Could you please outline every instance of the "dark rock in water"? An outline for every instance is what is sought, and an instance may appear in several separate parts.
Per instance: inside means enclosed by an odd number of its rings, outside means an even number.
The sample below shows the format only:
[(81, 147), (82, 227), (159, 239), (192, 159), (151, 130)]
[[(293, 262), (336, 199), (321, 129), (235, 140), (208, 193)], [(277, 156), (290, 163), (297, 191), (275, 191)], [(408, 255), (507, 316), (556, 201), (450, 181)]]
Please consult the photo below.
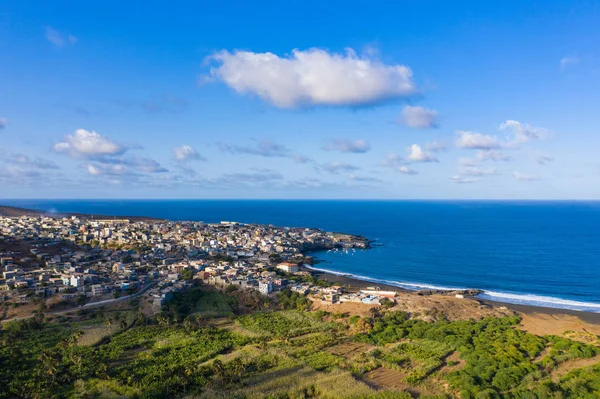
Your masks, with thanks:
[(476, 296), (484, 292), (482, 290), (474, 289), (469, 289), (465, 290), (421, 290), (417, 292), (417, 295), (425, 296), (432, 295), (440, 295), (453, 296), (457, 295), (470, 296)]

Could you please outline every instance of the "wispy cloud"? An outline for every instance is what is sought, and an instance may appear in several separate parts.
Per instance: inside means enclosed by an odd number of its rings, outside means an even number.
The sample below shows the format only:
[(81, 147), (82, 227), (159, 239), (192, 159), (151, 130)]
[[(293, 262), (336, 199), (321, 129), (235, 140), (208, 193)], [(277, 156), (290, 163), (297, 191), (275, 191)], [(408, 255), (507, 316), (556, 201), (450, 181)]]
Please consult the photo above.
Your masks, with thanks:
[(541, 155), (540, 155), (536, 158), (536, 162), (541, 165), (545, 165), (550, 162), (553, 162), (555, 158), (549, 155), (543, 154)]
[(2, 117), (0, 117), (0, 130), (2, 130), (6, 127), (7, 123), (8, 122), (6, 118)]
[(231, 154), (246, 154), (264, 157), (288, 157), (291, 155), (292, 151), (284, 145), (275, 142), (270, 140), (260, 140), (251, 145), (247, 145), (243, 146), (235, 144), (218, 143), (220, 150)]
[(383, 181), (379, 179), (374, 177), (368, 176), (358, 176), (352, 173), (349, 175), (349, 179), (353, 181), (359, 182), (374, 183), (380, 183)]
[(77, 42), (77, 38), (73, 35), (69, 33), (63, 33), (51, 27), (45, 27), (45, 33), (46, 39), (52, 44), (57, 47), (63, 47), (67, 45), (73, 45)]
[(255, 140), (253, 144), (247, 145), (243, 145), (231, 144), (219, 142), (217, 145), (222, 152), (237, 155), (250, 155), (271, 158), (288, 158), (297, 163), (304, 163), (311, 162), (311, 158), (293, 152), (293, 151), (284, 145), (271, 140)]
[(479, 178), (471, 177), (467, 177), (459, 175), (454, 175), (449, 178), (455, 183), (460, 184), (466, 184), (479, 182), (482, 180)]
[(324, 171), (333, 174), (337, 174), (341, 172), (352, 172), (356, 171), (360, 169), (358, 166), (350, 164), (338, 162), (330, 162), (332, 163), (327, 163), (315, 165), (315, 169), (318, 171)]
[(402, 111), (402, 116), (398, 122), (413, 128), (425, 129), (430, 128), (435, 128), (439, 126), (439, 114), (437, 111), (418, 106), (405, 105)]
[(508, 145), (512, 145), (524, 143), (531, 141), (540, 140), (546, 139), (550, 133), (548, 129), (539, 127), (534, 127), (526, 123), (524, 123), (514, 120), (508, 120), (499, 125), (499, 130), (504, 131), (509, 131), (513, 133), (514, 138)]
[(446, 144), (443, 142), (437, 141), (433, 141), (425, 144), (425, 149), (428, 151), (436, 153), (445, 151), (447, 148)]
[(336, 151), (344, 153), (364, 153), (368, 152), (371, 148), (370, 144), (364, 140), (350, 140), (337, 138), (329, 141), (322, 149), (326, 151)]
[(506, 155), (500, 151), (491, 149), (493, 150), (481, 150), (477, 151), (475, 158), (480, 161), (490, 161), (494, 162), (503, 161), (511, 161), (513, 158), (510, 156)]
[(400, 173), (408, 175), (415, 175), (419, 173), (407, 166), (400, 166), (395, 169), (395, 170)]
[(17, 166), (34, 169), (42, 169), (46, 170), (59, 169), (58, 165), (52, 161), (37, 157), (35, 158), (31, 158), (24, 154), (14, 153), (4, 150), (0, 150), (0, 160)]
[(515, 171), (514, 173), (513, 171), (513, 176), (516, 180), (529, 181), (534, 181), (541, 180), (541, 177), (540, 177), (536, 175), (519, 172)]
[(576, 66), (580, 63), (580, 59), (577, 57), (564, 57), (560, 59), (560, 68), (562, 69), (566, 69), (572, 66)]
[(459, 130), (457, 133), (456, 146), (460, 148), (467, 149), (489, 150), (501, 148), (502, 146), (500, 140), (496, 137), (475, 132), (463, 130)]

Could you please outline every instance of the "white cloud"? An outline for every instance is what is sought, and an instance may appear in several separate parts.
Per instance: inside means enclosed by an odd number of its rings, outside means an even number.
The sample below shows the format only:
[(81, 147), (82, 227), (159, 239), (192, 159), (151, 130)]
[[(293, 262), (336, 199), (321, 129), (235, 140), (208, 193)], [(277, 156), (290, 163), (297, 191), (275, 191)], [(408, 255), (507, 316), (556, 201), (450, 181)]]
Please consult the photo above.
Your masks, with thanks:
[(352, 173), (349, 175), (349, 179), (353, 181), (359, 182), (374, 183), (379, 183), (383, 181), (379, 179), (374, 177), (366, 176), (358, 176)]
[(497, 169), (493, 168), (485, 168), (485, 169), (473, 166), (467, 166), (469, 167), (464, 167), (460, 168), (459, 173), (459, 175), (464, 176), (480, 176), (493, 175), (498, 174), (498, 173)]
[(245, 145), (247, 146), (234, 145), (223, 143), (218, 143), (221, 151), (233, 154), (247, 154), (265, 157), (291, 157), (291, 150), (281, 144), (268, 140), (260, 140), (255, 143), (255, 145)]
[(541, 165), (545, 165), (550, 162), (554, 161), (554, 159), (552, 156), (543, 154), (536, 158), (536, 162)]
[(348, 49), (345, 54), (331, 53), (325, 50), (313, 48), (304, 51), (296, 49), (289, 55), (281, 57), (272, 53), (258, 53), (237, 50), (232, 53), (224, 50), (214, 54), (206, 59), (220, 64), (210, 69), (211, 76), (222, 81), (238, 93), (243, 94), (247, 93), (254, 94), (277, 107), (290, 108), (305, 106), (357, 106), (371, 104), (386, 100), (405, 97), (415, 94), (416, 88), (411, 69), (403, 65), (386, 65), (374, 59), (358, 56), (352, 49)]
[(408, 154), (406, 158), (407, 161), (416, 162), (438, 162), (437, 158), (431, 154), (426, 152), (417, 144), (412, 144), (407, 150)]
[(117, 157), (115, 158), (102, 158), (82, 165), (91, 175), (98, 176), (102, 175), (113, 176), (118, 175), (131, 178), (140, 173), (146, 173), (151, 174), (168, 172), (168, 170), (160, 165), (160, 163), (155, 160), (149, 158), (127, 157)]
[(184, 145), (173, 148), (173, 152), (176, 160), (180, 162), (185, 162), (195, 160), (206, 161), (206, 159), (198, 153), (195, 149), (188, 145)]
[(563, 69), (565, 69), (571, 66), (575, 66), (575, 65), (579, 64), (580, 60), (578, 57), (562, 57), (560, 61), (560, 67)]
[(338, 138), (332, 140), (322, 148), (327, 151), (338, 151), (344, 153), (364, 153), (368, 152), (371, 148), (369, 143), (364, 140), (349, 140)]
[(407, 166), (401, 166), (397, 168), (396, 167), (396, 171), (400, 173), (410, 175), (414, 175), (418, 174), (418, 172), (412, 169)]
[(62, 33), (57, 30), (50, 27), (46, 27), (45, 32), (46, 39), (51, 43), (57, 47), (62, 47), (68, 44), (71, 45), (75, 44), (77, 42), (77, 38), (74, 35)]
[(457, 147), (467, 149), (473, 149), (488, 150), (500, 148), (502, 146), (500, 142), (496, 137), (482, 134), (477, 132), (467, 131), (463, 130), (459, 130), (457, 133), (457, 138), (456, 143)]
[(476, 154), (476, 158), (481, 161), (490, 161), (494, 162), (503, 161), (509, 161), (513, 159), (512, 157), (508, 156), (497, 150), (479, 150)]
[(529, 181), (534, 181), (542, 179), (539, 176), (535, 175), (518, 172), (513, 172), (513, 176), (516, 180)]
[(471, 158), (462, 157), (458, 159), (458, 163), (460, 166), (464, 166), (468, 167), (471, 166), (475, 166), (476, 164), (475, 160), (474, 160)]
[(5, 128), (7, 123), (7, 119), (3, 117), (0, 117), (0, 130), (4, 129)]
[(357, 166), (345, 163), (337, 162), (331, 162), (333, 163), (321, 164), (314, 167), (319, 171), (324, 171), (332, 174), (336, 174), (342, 172), (351, 172), (361, 169)]
[(438, 127), (438, 120), (439, 114), (437, 111), (418, 106), (414, 106), (406, 105), (402, 111), (402, 117), (399, 122), (413, 128), (433, 128)]
[(395, 167), (404, 163), (405, 163), (404, 158), (399, 155), (394, 153), (391, 153), (386, 156), (386, 158), (382, 161), (382, 165), (388, 167)]
[(445, 143), (437, 141), (433, 141), (433, 142), (426, 143), (425, 148), (427, 151), (436, 152), (440, 152), (445, 151), (447, 147)]
[(124, 164), (93, 164), (89, 163), (83, 165), (90, 175), (98, 176), (101, 175), (108, 175), (112, 176), (117, 175), (123, 175), (126, 171)]
[(83, 157), (85, 158), (97, 156), (118, 155), (124, 153), (127, 149), (127, 148), (115, 143), (109, 139), (93, 131), (88, 131), (84, 129), (78, 129), (71, 135), (66, 135), (63, 142), (56, 143), (53, 148), (57, 152), (66, 153), (75, 157)]
[(475, 183), (480, 181), (482, 180), (478, 178), (466, 177), (459, 175), (455, 175), (450, 177), (451, 180), (456, 183), (459, 184)]
[(514, 136), (514, 140), (511, 144), (517, 144), (524, 143), (529, 141), (538, 140), (542, 140), (548, 137), (549, 132), (546, 128), (541, 128), (533, 127), (526, 123), (522, 123), (518, 121), (512, 120), (508, 120), (498, 126), (500, 130), (508, 130), (512, 132)]
[(46, 170), (53, 169), (60, 169), (54, 162), (44, 159), (37, 157), (33, 159), (27, 156), (27, 155), (9, 152), (4, 150), (0, 150), (0, 160), (13, 165), (18, 165), (25, 168), (32, 169), (42, 169)]

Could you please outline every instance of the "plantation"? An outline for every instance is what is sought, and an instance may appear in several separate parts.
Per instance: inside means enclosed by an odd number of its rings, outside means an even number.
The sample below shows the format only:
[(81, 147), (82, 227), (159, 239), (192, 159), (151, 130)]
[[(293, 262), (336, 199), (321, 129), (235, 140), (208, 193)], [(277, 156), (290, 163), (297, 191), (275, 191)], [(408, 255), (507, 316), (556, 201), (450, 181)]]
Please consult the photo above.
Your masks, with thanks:
[[(131, 312), (124, 315), (89, 314), (79, 318), (48, 322), (41, 317), (6, 324), (0, 332), (0, 397), (61, 398), (101, 398), (106, 397), (159, 398), (181, 397), (218, 398), (441, 398), (483, 399), (489, 398), (600, 398), (600, 348), (557, 336), (538, 337), (515, 328), (520, 321), (518, 317), (488, 318), (476, 321), (449, 321), (425, 322), (402, 312), (380, 310), (367, 317), (352, 316), (294, 310), (257, 310), (248, 314), (233, 295), (214, 292), (192, 293), (179, 299), (162, 314), (150, 320)], [(230, 316), (215, 318), (215, 309), (227, 312)]]

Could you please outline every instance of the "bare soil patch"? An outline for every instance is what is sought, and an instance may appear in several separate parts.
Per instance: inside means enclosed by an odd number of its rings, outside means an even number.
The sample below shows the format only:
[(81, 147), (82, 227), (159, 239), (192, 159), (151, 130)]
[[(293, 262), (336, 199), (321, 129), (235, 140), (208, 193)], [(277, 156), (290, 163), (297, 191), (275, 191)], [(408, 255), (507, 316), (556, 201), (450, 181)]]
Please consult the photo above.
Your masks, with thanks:
[(331, 353), (335, 355), (341, 356), (347, 359), (351, 359), (357, 356), (367, 352), (375, 346), (364, 343), (354, 342), (345, 342), (326, 349)]
[(552, 377), (554, 383), (559, 382), (560, 378), (568, 373), (573, 370), (586, 367), (593, 366), (600, 363), (600, 355), (594, 356), (596, 357), (585, 359), (577, 359), (569, 360), (559, 365), (557, 369), (552, 372)]
[(519, 328), (529, 333), (542, 336), (547, 335), (567, 336), (570, 338), (581, 342), (590, 343), (590, 339), (594, 339), (594, 336), (600, 335), (600, 325), (586, 322), (575, 316), (566, 314), (532, 313), (520, 313), (522, 320)]

